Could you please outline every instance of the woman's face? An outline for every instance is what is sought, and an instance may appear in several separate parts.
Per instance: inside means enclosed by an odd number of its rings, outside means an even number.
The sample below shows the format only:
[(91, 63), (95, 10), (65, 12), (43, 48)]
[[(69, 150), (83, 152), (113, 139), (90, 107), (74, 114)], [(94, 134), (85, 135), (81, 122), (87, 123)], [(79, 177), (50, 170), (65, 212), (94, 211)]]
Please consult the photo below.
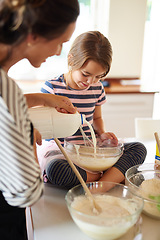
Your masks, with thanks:
[(48, 40), (44, 38), (40, 37), (36, 37), (35, 40), (33, 38), (32, 40), (27, 47), (26, 51), (25, 52), (25, 56), (34, 67), (40, 67), (41, 64), (49, 57), (54, 56), (52, 55), (57, 55), (57, 56), (61, 54), (63, 43), (69, 41), (75, 29), (76, 23), (73, 23), (69, 24), (66, 30), (61, 36), (57, 38), (52, 40)]
[(87, 88), (92, 84), (96, 83), (105, 75), (106, 71), (100, 64), (92, 60), (88, 60), (83, 67), (77, 70), (73, 70), (71, 74), (71, 79), (69, 84), (72, 88), (79, 89), (83, 89)]

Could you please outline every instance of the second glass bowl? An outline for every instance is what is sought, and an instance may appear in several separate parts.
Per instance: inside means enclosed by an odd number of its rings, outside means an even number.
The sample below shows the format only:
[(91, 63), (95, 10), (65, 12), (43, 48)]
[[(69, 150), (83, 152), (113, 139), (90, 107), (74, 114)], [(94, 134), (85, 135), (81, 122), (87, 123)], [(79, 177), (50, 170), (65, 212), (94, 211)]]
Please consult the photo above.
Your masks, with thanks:
[(141, 164), (143, 165), (138, 165), (134, 166), (127, 170), (127, 171), (125, 175), (125, 183), (133, 192), (139, 196), (144, 199), (144, 205), (143, 212), (150, 217), (158, 219), (160, 219), (160, 170), (158, 170), (154, 169), (154, 164)]

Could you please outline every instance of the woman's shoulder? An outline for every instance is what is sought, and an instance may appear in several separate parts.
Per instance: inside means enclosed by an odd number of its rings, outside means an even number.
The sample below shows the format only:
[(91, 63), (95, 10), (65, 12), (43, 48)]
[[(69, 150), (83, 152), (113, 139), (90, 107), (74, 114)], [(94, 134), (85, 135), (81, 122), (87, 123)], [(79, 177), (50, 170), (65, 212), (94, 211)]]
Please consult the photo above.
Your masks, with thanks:
[(21, 98), (21, 99), (23, 98), (25, 99), (24, 95), (22, 91), (16, 82), (11, 78), (10, 78), (4, 70), (0, 69), (0, 77), (1, 85), (0, 83), (1, 87), (0, 85), (1, 90), (1, 94), (2, 98), (6, 98), (6, 100), (10, 98), (8, 97), (12, 98), (13, 94), (16, 99)]

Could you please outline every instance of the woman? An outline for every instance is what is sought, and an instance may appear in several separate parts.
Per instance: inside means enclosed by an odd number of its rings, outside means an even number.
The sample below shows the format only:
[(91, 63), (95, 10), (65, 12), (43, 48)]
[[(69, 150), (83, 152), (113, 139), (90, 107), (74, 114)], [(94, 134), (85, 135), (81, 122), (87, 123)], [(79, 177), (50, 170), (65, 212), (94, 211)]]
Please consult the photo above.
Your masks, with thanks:
[(79, 14), (79, 6), (77, 0), (36, 0), (1, 0), (0, 3), (0, 117), (0, 173), (0, 238), (5, 240), (12, 239), (20, 240), (27, 239), (25, 212), (25, 207), (29, 206), (36, 202), (42, 194), (43, 190), (43, 186), (40, 169), (37, 160), (35, 152), (35, 144), (37, 132), (33, 130), (33, 126), (28, 117), (27, 111), (28, 106), (39, 105), (49, 105), (65, 111), (74, 112), (73, 104), (66, 98), (60, 97), (52, 98), (38, 94), (27, 97), (28, 105), (27, 107), (26, 100), (19, 88), (14, 81), (7, 76), (7, 72), (11, 66), (23, 58), (27, 58), (34, 67), (39, 67), (46, 58), (53, 55), (60, 55), (63, 43), (69, 40), (75, 28), (76, 20)]

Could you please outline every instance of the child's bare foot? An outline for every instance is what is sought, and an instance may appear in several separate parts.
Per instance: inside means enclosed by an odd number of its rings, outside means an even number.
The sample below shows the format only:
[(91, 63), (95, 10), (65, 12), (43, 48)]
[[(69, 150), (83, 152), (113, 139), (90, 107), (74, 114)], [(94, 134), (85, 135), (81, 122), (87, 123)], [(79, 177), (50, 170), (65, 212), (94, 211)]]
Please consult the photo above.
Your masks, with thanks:
[(96, 173), (87, 172), (87, 182), (92, 182), (97, 181), (101, 178), (102, 174), (101, 172), (96, 172), (98, 173), (94, 172)]

